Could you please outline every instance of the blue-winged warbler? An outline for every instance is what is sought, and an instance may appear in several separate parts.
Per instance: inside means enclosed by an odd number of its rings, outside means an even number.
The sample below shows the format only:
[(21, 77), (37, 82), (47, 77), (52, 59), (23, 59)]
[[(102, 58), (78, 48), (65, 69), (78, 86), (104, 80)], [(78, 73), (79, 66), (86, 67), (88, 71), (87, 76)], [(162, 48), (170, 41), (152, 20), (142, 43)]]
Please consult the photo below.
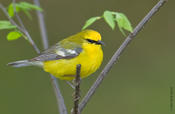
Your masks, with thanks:
[(56, 77), (61, 79), (64, 80), (72, 80), (75, 78), (76, 72), (76, 66), (77, 64), (81, 64), (81, 71), (80, 75), (82, 79), (83, 78), (86, 77), (93, 73), (98, 69), (102, 62), (103, 58), (103, 52), (101, 46), (103, 43), (101, 40), (101, 35), (97, 32), (93, 30), (85, 30), (76, 34), (64, 39), (48, 49), (43, 52), (38, 56), (31, 59), (27, 60), (18, 61), (9, 63), (8, 65), (15, 67), (32, 66), (37, 66), (42, 67), (45, 71), (50, 73)]

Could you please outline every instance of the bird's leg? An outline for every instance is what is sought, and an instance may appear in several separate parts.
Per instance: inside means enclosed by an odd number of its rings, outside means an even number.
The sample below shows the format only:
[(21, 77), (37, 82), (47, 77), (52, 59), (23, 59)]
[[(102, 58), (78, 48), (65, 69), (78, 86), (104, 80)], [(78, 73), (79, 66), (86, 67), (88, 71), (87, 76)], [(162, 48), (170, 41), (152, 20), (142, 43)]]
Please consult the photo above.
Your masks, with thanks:
[[(73, 82), (67, 81), (66, 82), (71, 88), (75, 89), (76, 84), (75, 80), (75, 79), (71, 81)], [(81, 79), (80, 77), (80, 81), (81, 83)]]
[[(75, 87), (76, 86), (76, 82), (74, 78), (72, 81), (72, 83)], [(80, 81), (79, 84), (81, 82), (81, 78), (80, 77)]]
[(66, 81), (67, 84), (70, 85), (71, 88), (75, 89), (75, 87), (74, 83), (69, 82), (71, 81)]

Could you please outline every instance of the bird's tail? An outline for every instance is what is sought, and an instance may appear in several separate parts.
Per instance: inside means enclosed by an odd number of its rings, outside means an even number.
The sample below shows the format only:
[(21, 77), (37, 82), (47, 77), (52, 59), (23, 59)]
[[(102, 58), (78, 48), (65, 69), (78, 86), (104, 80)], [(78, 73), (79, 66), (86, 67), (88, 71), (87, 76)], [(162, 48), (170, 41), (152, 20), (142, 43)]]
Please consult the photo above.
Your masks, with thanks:
[(7, 65), (10, 66), (14, 67), (18, 67), (31, 66), (32, 65), (31, 62), (30, 62), (27, 60), (20, 60), (22, 61), (17, 61), (8, 63)]

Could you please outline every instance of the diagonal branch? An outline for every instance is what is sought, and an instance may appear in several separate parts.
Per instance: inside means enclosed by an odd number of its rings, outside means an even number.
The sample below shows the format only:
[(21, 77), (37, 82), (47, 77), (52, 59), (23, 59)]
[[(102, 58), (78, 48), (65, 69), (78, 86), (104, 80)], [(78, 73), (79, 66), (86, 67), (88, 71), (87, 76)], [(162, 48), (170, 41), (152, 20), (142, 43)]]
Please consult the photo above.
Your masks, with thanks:
[[(27, 39), (34, 49), (39, 55), (40, 51), (36, 44), (35, 43), (32, 39), (30, 35), (26, 29), (20, 17), (16, 12), (15, 4), (16, 0), (13, 0), (13, 4), (14, 10), (15, 15), (20, 25), (20, 26), (10, 17), (5, 7), (1, 4), (0, 3), (0, 7), (11, 23), (17, 27), (20, 31), (24, 33), (24, 34), (27, 38)], [(52, 83), (53, 84), (55, 93), (57, 98), (57, 102), (59, 101), (61, 102), (57, 104), (59, 104), (59, 108), (61, 111), (61, 113), (59, 114), (67, 114), (67, 110), (64, 103), (64, 100), (60, 92), (59, 85), (58, 87), (57, 81), (55, 77), (51, 76), (52, 80), (53, 80)], [(48, 48), (48, 42), (46, 33), (45, 26), (40, 26), (42, 25), (39, 26), (44, 28), (40, 29), (42, 30), (42, 36), (44, 36), (43, 40), (45, 43), (43, 44), (45, 49)], [(42, 21), (38, 21), (41, 23), (39, 24), (45, 25), (44, 24), (44, 20), (41, 19)], [(42, 15), (41, 13), (40, 15)], [(39, 19), (40, 20), (40, 17)]]
[(16, 11), (16, 5), (15, 7), (16, 3), (16, 0), (13, 0), (12, 3), (13, 3), (14, 13), (21, 27), (21, 31), (26, 35), (30, 43), (31, 43), (38, 54), (40, 53), (40, 51), (37, 47), (37, 46), (32, 39), (28, 31), (25, 27), (23, 23), (23, 22), (20, 17)]
[[(52, 83), (54, 90), (57, 100), (58, 107), (60, 114), (67, 114), (67, 110), (65, 105), (63, 96), (62, 95), (60, 90), (59, 85), (56, 78), (54, 76), (50, 75), (52, 80)], [(38, 20), (40, 28), (42, 39), (44, 49), (47, 49), (49, 45), (48, 46), (48, 41), (46, 29), (44, 18), (43, 14), (41, 12), (37, 11)], [(35, 5), (39, 6), (40, 8), (40, 4), (39, 0), (34, 0)]]
[(0, 3), (0, 7), (11, 23), (12, 24), (16, 26), (22, 33), (23, 31), (23, 35), (24, 33), (25, 35), (27, 38), (27, 39), (37, 53), (40, 53), (40, 51), (36, 44), (35, 43), (32, 39), (30, 35), (27, 30), (18, 25), (9, 15), (5, 7), (1, 4)]
[(57, 80), (54, 76), (50, 75), (51, 77), (52, 83), (56, 97), (57, 102), (58, 106), (58, 107), (60, 114), (67, 114), (67, 110), (64, 102), (64, 99), (61, 93)]
[(119, 57), (126, 48), (128, 45), (135, 37), (143, 27), (150, 19), (164, 4), (165, 2), (166, 4), (167, 0), (160, 0), (149, 12), (135, 28), (133, 32), (129, 34), (129, 35), (121, 45), (119, 48), (112, 57), (103, 70), (100, 74), (97, 79), (91, 87), (83, 99), (79, 106), (80, 109), (78, 110), (82, 111), (92, 96), (96, 91), (96, 90), (102, 82), (103, 80), (107, 75), (107, 74), (110, 70), (114, 64), (115, 63), (117, 62)]
[(16, 11), (16, 0), (14, 0), (12, 1), (13, 5), (14, 13), (21, 27), (22, 28), (26, 31), (27, 31), (20, 17)]

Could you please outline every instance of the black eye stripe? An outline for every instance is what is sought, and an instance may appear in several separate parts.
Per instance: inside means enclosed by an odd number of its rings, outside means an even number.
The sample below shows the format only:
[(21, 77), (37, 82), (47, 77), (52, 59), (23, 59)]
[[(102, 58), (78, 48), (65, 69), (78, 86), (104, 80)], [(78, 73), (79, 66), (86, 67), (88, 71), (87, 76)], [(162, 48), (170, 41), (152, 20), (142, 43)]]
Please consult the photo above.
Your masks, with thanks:
[(101, 44), (97, 41), (89, 39), (85, 39), (90, 43), (92, 43), (100, 45)]

